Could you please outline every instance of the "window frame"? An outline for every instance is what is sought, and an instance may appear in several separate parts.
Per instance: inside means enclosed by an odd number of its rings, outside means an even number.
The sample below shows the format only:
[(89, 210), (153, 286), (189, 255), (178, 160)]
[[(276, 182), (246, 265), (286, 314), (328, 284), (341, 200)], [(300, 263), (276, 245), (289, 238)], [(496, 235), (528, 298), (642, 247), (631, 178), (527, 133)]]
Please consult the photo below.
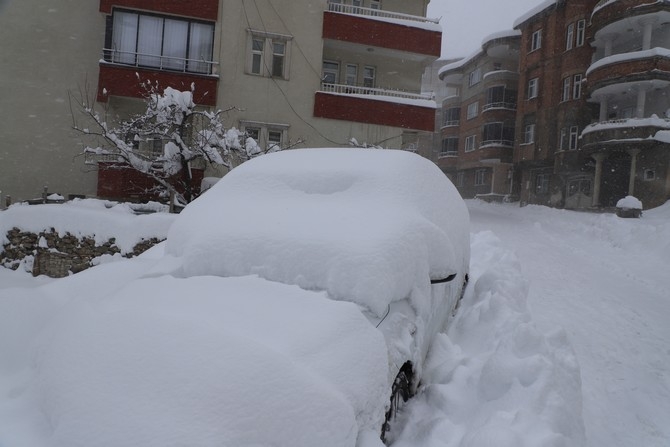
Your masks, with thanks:
[(549, 193), (549, 189), (550, 179), (551, 175), (547, 173), (539, 173), (535, 175), (535, 184), (534, 193), (536, 194), (545, 195)]
[(575, 74), (573, 77), (572, 98), (576, 100), (581, 98), (582, 92), (582, 87), (583, 75), (581, 74)]
[[(363, 69), (363, 86), (367, 88), (375, 88), (376, 78), (376, 67), (369, 65), (365, 65)], [(371, 76), (368, 76), (368, 72), (372, 72)]]
[(568, 141), (568, 150), (578, 150), (579, 128), (578, 126), (570, 126), (568, 136), (569, 134)]
[[(193, 19), (121, 8), (114, 8), (112, 12), (108, 30), (109, 36), (104, 53), (104, 60), (115, 64), (135, 66), (172, 72), (209, 75), (213, 74), (215, 37), (216, 24), (210, 21)], [(154, 42), (160, 45), (159, 54), (141, 54), (139, 50), (143, 33), (142, 28), (148, 31), (147, 26), (142, 26), (143, 19), (148, 20), (160, 20), (160, 42)], [(183, 57), (167, 54), (169, 47), (166, 43), (166, 21), (175, 25), (186, 25), (186, 33), (183, 45)], [(129, 19), (135, 18), (134, 33), (126, 36), (127, 44), (132, 46), (132, 51), (117, 48), (117, 26), (122, 27), (118, 21), (122, 20), (121, 15), (127, 15)], [(209, 36), (209, 41), (205, 42), (208, 54), (204, 59), (191, 54), (198, 49), (192, 46), (196, 41), (194, 36), (197, 32), (195, 28), (196, 25), (209, 27), (209, 32), (202, 36)], [(176, 68), (175, 63), (182, 66)], [(151, 63), (152, 59), (159, 62)]]
[[(338, 61), (328, 60), (322, 60), (322, 82), (329, 84), (338, 84), (339, 80), (340, 70), (340, 64)], [(332, 83), (326, 80), (328, 74), (334, 75), (334, 79)], [(332, 64), (333, 67), (326, 68), (325, 65), (328, 64)]]
[(534, 144), (535, 142), (535, 134), (536, 124), (534, 123), (529, 123), (524, 126), (524, 140), (523, 144)]
[(489, 183), (487, 183), (488, 177), (488, 169), (478, 169), (475, 171), (475, 175), (474, 186), (485, 186)]
[[(290, 49), (293, 36), (256, 30), (254, 29), (248, 29), (247, 48), (246, 74), (264, 77), (271, 77), (277, 79), (289, 80), (290, 64)], [(254, 72), (254, 59), (260, 54), (260, 73)], [(262, 51), (254, 48), (254, 41), (263, 41)], [(283, 53), (276, 51), (276, 45), (283, 45)], [(277, 70), (279, 60), (281, 64), (280, 74)]]
[(569, 23), (566, 29), (566, 51), (567, 51), (571, 50), (574, 46), (575, 23), (575, 22)]
[(542, 48), (542, 28), (540, 28), (532, 33), (530, 41), (530, 48), (529, 53), (532, 52), (536, 51)]
[[(443, 127), (455, 127), (460, 125), (460, 117), (461, 107), (449, 107), (445, 109), (444, 108)], [(454, 110), (456, 119), (454, 119)]]
[(571, 99), (572, 87), (571, 83), (572, 81), (571, 76), (563, 77), (562, 84), (561, 102), (565, 102)]
[(472, 135), (468, 135), (465, 139), (464, 150), (467, 153), (472, 152), (477, 149), (476, 142), (476, 134)]
[[(290, 126), (288, 124), (268, 123), (258, 121), (246, 120), (240, 120), (239, 129), (254, 139), (259, 146), (264, 150), (271, 150), (272, 146), (277, 145), (271, 138), (271, 134), (279, 134), (279, 141), (278, 146), (282, 148), (288, 140), (288, 131)], [(251, 134), (256, 133), (256, 138)]]
[(469, 73), (468, 78), (468, 87), (471, 87), (481, 82), (482, 78), (481, 71), (481, 67), (477, 67)]
[(469, 104), (468, 105), (466, 111), (466, 120), (470, 120), (476, 118), (479, 114), (479, 106), (478, 108), (479, 103), (480, 102), (476, 101)]
[(585, 41), (586, 19), (581, 19), (577, 21), (576, 32), (576, 40), (575, 45), (576, 47), (580, 47), (584, 45)]
[(450, 136), (442, 138), (441, 144), (440, 151), (438, 158), (441, 158), (458, 155), (459, 137), (457, 136)]
[(537, 77), (533, 78), (528, 81), (527, 96), (527, 100), (529, 100), (537, 98), (539, 94), (539, 79), (540, 78)]

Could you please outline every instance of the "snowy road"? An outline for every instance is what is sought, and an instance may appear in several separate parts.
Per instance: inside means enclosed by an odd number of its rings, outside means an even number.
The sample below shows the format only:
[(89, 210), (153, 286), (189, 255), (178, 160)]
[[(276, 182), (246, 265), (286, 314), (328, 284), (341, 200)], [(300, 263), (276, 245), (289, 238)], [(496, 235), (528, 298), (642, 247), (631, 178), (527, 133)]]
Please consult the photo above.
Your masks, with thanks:
[(584, 421), (588, 446), (638, 446), (658, 447), (670, 445), (670, 259), (669, 208), (648, 212), (639, 220), (618, 219), (614, 216), (587, 214), (536, 207), (495, 206), (469, 202), (473, 233), (490, 229), (519, 258), (523, 274), (530, 282), (528, 305), (534, 321), (542, 332), (558, 327), (564, 328), (575, 351), (581, 370)]

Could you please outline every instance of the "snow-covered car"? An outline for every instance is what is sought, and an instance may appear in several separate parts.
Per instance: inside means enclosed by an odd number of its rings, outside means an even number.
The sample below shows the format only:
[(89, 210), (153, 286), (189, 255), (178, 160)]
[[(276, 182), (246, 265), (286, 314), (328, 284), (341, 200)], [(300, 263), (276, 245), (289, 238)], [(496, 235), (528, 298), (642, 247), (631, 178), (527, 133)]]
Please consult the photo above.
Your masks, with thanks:
[(377, 445), (397, 400), (412, 393), (421, 379), (423, 364), (433, 336), (447, 325), (467, 281), (469, 258), (469, 214), (453, 185), (433, 163), (410, 152), (372, 149), (303, 149), (264, 155), (234, 169), (208, 191), (184, 209), (169, 230), (167, 241), (136, 259), (106, 264), (65, 279), (43, 293), (74, 298), (53, 317), (35, 345), (34, 358), (35, 378), (24, 393), (42, 409), (16, 423), (34, 425), (35, 445), (126, 447), (227, 446), (356, 447)]
[[(233, 170), (201, 198), (186, 208), (169, 233), (166, 253), (180, 259), (180, 274), (186, 277), (209, 275), (227, 277), (255, 275), (270, 281), (298, 286), (306, 290), (325, 291), (329, 299), (355, 303), (372, 324), (384, 335), (388, 356), (388, 394), (392, 398), (387, 406), (386, 420), (393, 415), (399, 398), (412, 394), (420, 381), (423, 363), (433, 336), (444, 328), (455, 309), (467, 283), (469, 262), (469, 214), (461, 197), (448, 179), (433, 163), (413, 153), (393, 150), (331, 149), (306, 149), (283, 152), (257, 158)], [(339, 364), (339, 370), (356, 369), (357, 364)]]

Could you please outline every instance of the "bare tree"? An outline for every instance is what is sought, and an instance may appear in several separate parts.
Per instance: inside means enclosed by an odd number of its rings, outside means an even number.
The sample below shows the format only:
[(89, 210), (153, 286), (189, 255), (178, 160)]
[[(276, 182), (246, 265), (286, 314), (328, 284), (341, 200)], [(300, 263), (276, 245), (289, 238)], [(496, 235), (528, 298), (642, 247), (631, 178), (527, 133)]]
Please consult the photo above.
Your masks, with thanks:
[[(96, 109), (93, 101), (88, 101), (86, 93), (77, 98), (70, 94), (70, 102), (74, 129), (82, 134), (87, 140), (82, 155), (102, 156), (113, 161), (112, 168), (134, 169), (152, 178), (164, 192), (172, 193), (178, 201), (184, 204), (190, 202), (198, 195), (191, 172), (191, 164), (197, 161), (225, 167), (229, 169), (249, 159), (267, 152), (281, 150), (279, 146), (272, 146), (263, 151), (255, 140), (234, 128), (225, 129), (221, 116), (227, 111), (218, 110), (212, 111), (196, 106), (193, 100), (194, 84), (189, 91), (180, 91), (169, 87), (161, 89), (158, 83), (140, 82), (147, 108), (143, 113), (135, 115), (115, 126), (108, 125), (106, 114), (101, 116)], [(90, 126), (80, 126), (75, 116), (75, 107)]]

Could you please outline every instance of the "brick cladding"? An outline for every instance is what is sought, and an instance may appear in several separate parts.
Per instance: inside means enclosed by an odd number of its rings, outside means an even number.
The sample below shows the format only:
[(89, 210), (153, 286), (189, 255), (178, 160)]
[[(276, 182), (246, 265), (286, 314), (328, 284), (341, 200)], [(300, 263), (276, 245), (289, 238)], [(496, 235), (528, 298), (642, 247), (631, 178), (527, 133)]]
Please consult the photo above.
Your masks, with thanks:
[(218, 13), (219, 0), (118, 0), (100, 0), (100, 11), (110, 15), (113, 8), (117, 7), (156, 12), (213, 21), (217, 21)]

